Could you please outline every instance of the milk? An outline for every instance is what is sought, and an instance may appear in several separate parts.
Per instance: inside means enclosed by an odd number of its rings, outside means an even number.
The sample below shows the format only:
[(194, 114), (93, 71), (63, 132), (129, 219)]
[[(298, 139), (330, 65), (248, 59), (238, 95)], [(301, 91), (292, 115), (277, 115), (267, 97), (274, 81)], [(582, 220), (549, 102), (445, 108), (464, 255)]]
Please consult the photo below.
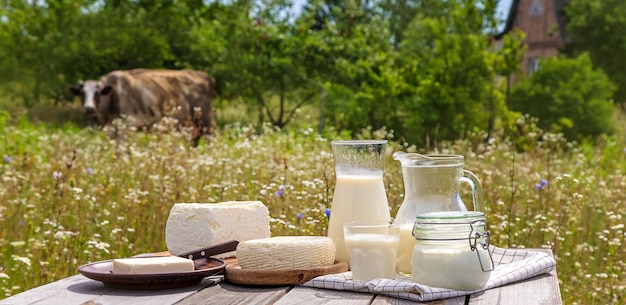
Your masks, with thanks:
[(396, 255), (399, 239), (397, 235), (369, 234), (350, 234), (344, 239), (349, 250), (349, 254), (351, 259), (350, 263), (353, 279), (352, 280), (366, 282), (376, 278), (383, 278), (394, 279), (396, 268)]
[[(399, 210), (396, 216), (395, 223), (401, 224), (400, 242), (400, 246), (397, 259), (398, 271), (405, 274), (409, 274), (412, 272), (411, 267), (411, 260), (415, 239), (412, 235), (413, 226), (417, 215), (424, 213), (443, 211), (467, 210), (461, 203), (460, 199), (455, 196), (431, 195), (418, 195), (416, 191), (407, 186), (404, 187), (407, 189), (407, 195), (411, 198), (406, 198)], [(416, 178), (407, 174), (406, 179), (409, 186), (416, 181)]]
[(412, 234), (412, 232), (414, 225), (413, 223), (406, 223), (401, 225), (400, 226), (400, 238), (399, 247), (397, 253), (397, 268), (398, 272), (406, 274), (412, 274), (412, 259), (413, 251), (416, 241)]
[[(467, 291), (479, 289), (486, 283), (490, 276), (490, 272), (484, 272), (481, 268), (481, 260), (485, 270), (492, 267), (487, 250), (478, 247), (472, 252), (466, 244), (459, 247), (437, 248), (427, 248), (415, 247), (412, 258), (413, 262), (412, 273), (413, 280), (418, 283), (433, 287), (437, 287)], [(480, 262), (476, 251), (480, 251)]]
[(350, 258), (344, 240), (343, 224), (352, 221), (359, 220), (390, 221), (390, 213), (383, 181), (382, 173), (379, 175), (337, 175), (330, 216), (328, 230), (328, 236), (332, 238), (335, 243), (336, 249), (336, 259), (350, 263)]

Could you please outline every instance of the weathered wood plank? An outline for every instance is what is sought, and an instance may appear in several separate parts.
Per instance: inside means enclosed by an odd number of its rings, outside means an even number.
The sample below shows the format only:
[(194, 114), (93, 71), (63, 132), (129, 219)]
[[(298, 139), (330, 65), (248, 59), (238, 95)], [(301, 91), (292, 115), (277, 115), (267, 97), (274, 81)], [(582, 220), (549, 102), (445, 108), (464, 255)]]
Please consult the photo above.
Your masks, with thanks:
[[(123, 305), (127, 304), (132, 305), (170, 304), (173, 304), (196, 292), (204, 287), (214, 285), (216, 282), (215, 278), (205, 278), (202, 282), (196, 285), (192, 286), (173, 289), (153, 290), (135, 290), (115, 289), (107, 292), (106, 294), (94, 296), (93, 297), (88, 304), (99, 305)], [(55, 304), (62, 304), (65, 297), (61, 296)], [(69, 304), (73, 303), (65, 303)]]
[(553, 305), (562, 304), (561, 297), (557, 287), (555, 288), (549, 275), (543, 275), (511, 285), (502, 286), (498, 289), (492, 289), (480, 294), (472, 296), (469, 304), (474, 305), (488, 305), (509, 304), (513, 305), (538, 304), (548, 304)]
[(34, 304), (39, 302), (43, 302), (47, 299), (62, 291), (66, 290), (70, 286), (77, 285), (84, 282), (86, 278), (77, 274), (76, 276), (69, 277), (61, 280), (34, 288), (1, 300), (0, 299), (0, 304), (4, 305), (13, 304)]
[(327, 305), (366, 305), (370, 304), (374, 296), (368, 293), (363, 293), (348, 291), (335, 290), (315, 288), (310, 287), (296, 286), (287, 294), (273, 305), (297, 305), (301, 304), (314, 305), (322, 304)]
[(198, 290), (215, 283), (214, 278), (207, 278), (197, 285), (182, 288), (159, 290), (130, 290), (107, 288), (100, 282), (89, 279), (81, 275), (76, 275), (52, 283), (40, 286), (2, 300), (0, 300), (0, 305), (23, 305), (32, 304), (43, 305), (48, 304), (52, 305), (69, 304), (96, 304), (100, 305), (133, 304), (141, 305), (156, 304), (172, 304), (194, 293)]
[[(235, 285), (222, 281), (219, 284), (203, 289), (176, 303), (176, 305), (222, 305), (227, 304), (231, 305), (242, 304), (272, 304), (284, 296), (291, 288), (291, 286), (247, 286)], [(173, 304), (169, 303), (162, 302), (158, 304)]]

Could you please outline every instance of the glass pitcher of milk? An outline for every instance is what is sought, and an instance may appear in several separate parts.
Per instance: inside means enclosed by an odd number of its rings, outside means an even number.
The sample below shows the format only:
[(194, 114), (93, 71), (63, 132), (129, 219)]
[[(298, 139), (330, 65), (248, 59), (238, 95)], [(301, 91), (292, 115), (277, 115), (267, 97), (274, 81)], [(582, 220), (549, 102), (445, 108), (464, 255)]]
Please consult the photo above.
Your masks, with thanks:
[[(466, 211), (471, 210), (479, 212), (484, 212), (483, 188), (481, 182), (474, 173), (463, 169), (464, 159), (463, 155), (445, 154), (432, 154), (424, 155), (415, 153), (395, 152), (393, 158), (401, 163), (403, 176), (405, 197), (393, 221), (401, 227), (397, 266), (399, 272), (407, 274), (412, 273), (411, 258), (416, 239), (412, 235), (413, 226), (417, 216), (424, 213), (444, 211)], [(462, 200), (459, 192), (461, 183), (466, 183), (470, 186), (473, 204), (469, 209)]]
[(384, 153), (387, 144), (387, 140), (347, 140), (345, 141), (332, 141), (331, 145), (335, 162), (336, 183), (332, 201), (327, 235), (333, 239), (336, 249), (336, 259), (350, 263), (349, 255), (344, 239), (343, 224), (352, 221), (391, 221), (390, 212), (383, 180)]

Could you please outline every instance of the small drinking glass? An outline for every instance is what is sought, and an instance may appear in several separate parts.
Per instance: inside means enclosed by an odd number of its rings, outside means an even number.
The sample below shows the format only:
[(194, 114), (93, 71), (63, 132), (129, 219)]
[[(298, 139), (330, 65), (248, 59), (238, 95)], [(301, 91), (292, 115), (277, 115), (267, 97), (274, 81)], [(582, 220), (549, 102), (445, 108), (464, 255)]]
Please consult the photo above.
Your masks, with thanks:
[(393, 279), (396, 273), (396, 257), (399, 244), (399, 238), (400, 229), (399, 225), (384, 221), (354, 221), (343, 224), (345, 243), (349, 253), (350, 261), (350, 268), (352, 275), (354, 281), (366, 282), (378, 278), (382, 278)]

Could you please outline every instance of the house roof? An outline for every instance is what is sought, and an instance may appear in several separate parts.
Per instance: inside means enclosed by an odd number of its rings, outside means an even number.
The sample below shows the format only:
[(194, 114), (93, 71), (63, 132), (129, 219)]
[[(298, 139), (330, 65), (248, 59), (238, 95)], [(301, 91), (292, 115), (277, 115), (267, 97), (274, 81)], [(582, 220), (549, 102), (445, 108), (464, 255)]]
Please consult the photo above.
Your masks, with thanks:
[(519, 1), (520, 0), (512, 0), (507, 16), (504, 26), (501, 31), (497, 32), (495, 36), (496, 39), (501, 39), (503, 35), (504, 35), (509, 32), (512, 28), (514, 19), (516, 14)]
[[(572, 0), (552, 0), (555, 14), (557, 20), (559, 31), (560, 36), (565, 39), (568, 36), (566, 32), (566, 27), (568, 20), (565, 11), (565, 6)], [(511, 30), (513, 26), (514, 20), (516, 16), (520, 0), (511, 0), (511, 4), (507, 14), (507, 18), (503, 27), (502, 30), (495, 34), (495, 38), (499, 39)]]

